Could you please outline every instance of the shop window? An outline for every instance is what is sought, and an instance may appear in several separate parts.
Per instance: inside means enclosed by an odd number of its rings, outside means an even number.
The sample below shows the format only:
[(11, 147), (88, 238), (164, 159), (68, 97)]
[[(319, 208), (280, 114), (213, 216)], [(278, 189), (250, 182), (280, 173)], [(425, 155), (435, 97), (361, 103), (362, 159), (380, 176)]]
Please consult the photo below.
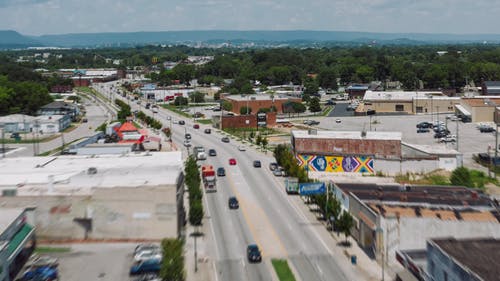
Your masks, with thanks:
[(395, 105), (395, 111), (398, 112), (404, 111), (404, 105)]

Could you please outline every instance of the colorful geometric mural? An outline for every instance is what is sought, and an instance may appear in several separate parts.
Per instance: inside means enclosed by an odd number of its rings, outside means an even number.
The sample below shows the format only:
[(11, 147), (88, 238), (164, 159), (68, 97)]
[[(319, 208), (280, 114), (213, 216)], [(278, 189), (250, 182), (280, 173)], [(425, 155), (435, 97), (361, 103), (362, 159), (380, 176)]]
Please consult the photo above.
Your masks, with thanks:
[(297, 154), (296, 157), (298, 161), (299, 166), (305, 169), (310, 171), (333, 172), (342, 172), (365, 173), (374, 174), (373, 163), (373, 158), (366, 156), (331, 156), (311, 155), (307, 155)]

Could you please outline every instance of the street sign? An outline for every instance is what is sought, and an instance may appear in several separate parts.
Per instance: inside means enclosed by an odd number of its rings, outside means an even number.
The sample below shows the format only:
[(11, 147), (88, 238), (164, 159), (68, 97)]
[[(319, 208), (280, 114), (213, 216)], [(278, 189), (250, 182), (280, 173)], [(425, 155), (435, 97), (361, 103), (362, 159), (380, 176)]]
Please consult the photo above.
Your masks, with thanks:
[(302, 195), (307, 195), (324, 194), (326, 191), (325, 183), (321, 182), (322, 183), (299, 183), (299, 194)]

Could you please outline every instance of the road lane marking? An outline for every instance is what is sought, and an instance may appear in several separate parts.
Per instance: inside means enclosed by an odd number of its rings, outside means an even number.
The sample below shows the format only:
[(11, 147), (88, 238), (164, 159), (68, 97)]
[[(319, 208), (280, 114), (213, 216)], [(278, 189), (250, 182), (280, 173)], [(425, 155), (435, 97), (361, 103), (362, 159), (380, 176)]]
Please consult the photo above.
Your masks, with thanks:
[[(234, 182), (230, 175), (228, 178), (229, 185), (232, 191), (237, 197), (241, 201), (240, 208), (242, 212), (243, 216), (249, 227), (251, 233), (257, 244), (264, 245), (263, 243), (259, 242), (260, 240), (258, 237), (258, 232), (255, 227), (250, 220), (246, 210), (248, 205), (247, 201), (239, 192), (235, 187)], [(255, 206), (254, 211), (258, 211), (261, 215), (260, 218), (268, 225), (267, 229), (271, 231), (271, 234), (279, 244), (279, 247), (286, 258), (288, 254), (281, 240), (268, 220), (266, 215), (260, 207)], [(261, 245), (262, 252), (262, 256), (264, 256), (264, 251)]]

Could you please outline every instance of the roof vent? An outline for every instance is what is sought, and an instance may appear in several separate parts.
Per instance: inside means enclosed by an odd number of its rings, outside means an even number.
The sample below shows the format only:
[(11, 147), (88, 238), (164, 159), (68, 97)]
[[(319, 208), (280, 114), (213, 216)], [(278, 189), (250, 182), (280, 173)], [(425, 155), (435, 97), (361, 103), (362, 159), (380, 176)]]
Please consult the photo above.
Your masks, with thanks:
[(251, 100), (256, 100), (256, 98), (257, 97), (253, 96), (252, 95)]
[(311, 135), (317, 135), (317, 130), (315, 129), (310, 129), (309, 131), (308, 129), (308, 134)]

